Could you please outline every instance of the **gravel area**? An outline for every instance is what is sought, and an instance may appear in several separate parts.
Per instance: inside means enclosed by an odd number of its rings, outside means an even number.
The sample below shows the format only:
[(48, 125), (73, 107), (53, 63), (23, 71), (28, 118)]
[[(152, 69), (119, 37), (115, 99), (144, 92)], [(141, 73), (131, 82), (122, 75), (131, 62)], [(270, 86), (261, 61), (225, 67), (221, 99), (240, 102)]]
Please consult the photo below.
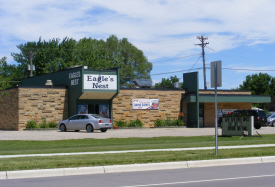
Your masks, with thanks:
[[(215, 135), (215, 128), (168, 128), (145, 128), (141, 129), (122, 129), (108, 130), (107, 132), (103, 133), (99, 131), (95, 131), (92, 133), (87, 133), (86, 131), (74, 132), (46, 131), (0, 131), (0, 140), (53, 140), (76, 139), (92, 138), (97, 139), (117, 138), (140, 137), (150, 137), (173, 136), (190, 136)], [(262, 127), (260, 130), (254, 130), (254, 135), (257, 135), (256, 131), (261, 135), (266, 134), (275, 134), (275, 128), (271, 127)], [(221, 130), (219, 127), (219, 135), (221, 135)]]

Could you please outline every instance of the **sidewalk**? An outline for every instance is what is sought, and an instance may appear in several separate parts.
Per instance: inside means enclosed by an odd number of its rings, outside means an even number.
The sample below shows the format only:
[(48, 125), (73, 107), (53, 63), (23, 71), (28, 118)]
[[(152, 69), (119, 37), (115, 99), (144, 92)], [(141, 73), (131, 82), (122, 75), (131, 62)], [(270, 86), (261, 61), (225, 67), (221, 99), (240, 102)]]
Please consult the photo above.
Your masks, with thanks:
[[(207, 135), (214, 136), (215, 134), (215, 128), (143, 128), (141, 129), (118, 129), (108, 130), (107, 132), (103, 133), (99, 131), (95, 131), (92, 133), (88, 133), (85, 131), (76, 132), (72, 131), (68, 132), (52, 131), (0, 131), (0, 140), (40, 140), (44, 141), (51, 140), (55, 140), (78, 139), (91, 138), (98, 139), (117, 138), (140, 137), (144, 138), (149, 137), (153, 137), (176, 136), (183, 136), (187, 137), (194, 136), (209, 136)], [(275, 134), (275, 127), (263, 127), (260, 129), (254, 130), (254, 134), (256, 134), (256, 130), (260, 135), (268, 134)], [(217, 132), (221, 135), (223, 133), (220, 127)]]

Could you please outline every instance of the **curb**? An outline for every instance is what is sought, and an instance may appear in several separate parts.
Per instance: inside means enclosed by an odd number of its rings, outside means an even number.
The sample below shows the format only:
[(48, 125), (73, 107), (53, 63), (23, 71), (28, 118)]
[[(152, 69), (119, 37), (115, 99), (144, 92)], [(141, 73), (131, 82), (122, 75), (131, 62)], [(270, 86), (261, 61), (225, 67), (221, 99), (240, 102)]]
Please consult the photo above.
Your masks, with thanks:
[(176, 169), (191, 168), (221, 166), (234, 165), (253, 164), (257, 164), (275, 162), (275, 156), (267, 156), (265, 157), (252, 157), (240, 158), (222, 159), (206, 160), (192, 161), (172, 162), (158, 163), (136, 164), (122, 165), (102, 166), (90, 167), (68, 168), (47, 169), (35, 170), (28, 170), (12, 171), (8, 171), (0, 172), (0, 180), (9, 179), (35, 178), (40, 177), (50, 177), (63, 176), (80, 175), (97, 174), (112, 173), (125, 172), (148, 171), (155, 170)]

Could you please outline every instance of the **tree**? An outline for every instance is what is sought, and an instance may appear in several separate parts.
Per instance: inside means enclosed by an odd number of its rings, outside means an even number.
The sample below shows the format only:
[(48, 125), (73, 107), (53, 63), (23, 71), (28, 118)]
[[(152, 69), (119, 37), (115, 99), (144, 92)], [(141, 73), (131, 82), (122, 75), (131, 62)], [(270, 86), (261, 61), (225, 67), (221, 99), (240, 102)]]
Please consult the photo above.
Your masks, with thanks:
[(242, 90), (251, 90), (251, 94), (254, 95), (269, 95), (274, 98), (275, 94), (275, 79), (271, 76), (265, 73), (266, 74), (259, 73), (259, 75), (257, 74), (252, 74), (252, 76), (248, 75), (247, 74), (246, 78), (245, 82), (244, 80), (242, 85), (239, 85), (239, 89)]
[[(169, 89), (174, 88), (174, 83), (179, 82), (179, 77), (178, 79), (176, 75), (174, 76), (170, 76), (170, 78), (164, 79), (166, 78), (162, 78), (162, 81), (160, 83), (156, 83), (155, 86), (155, 88)], [(183, 83), (180, 83), (180, 87), (182, 88), (183, 87)]]
[[(259, 75), (257, 74), (252, 74), (252, 76), (248, 75), (247, 74), (246, 78), (245, 82), (244, 80), (242, 85), (239, 85), (239, 90), (251, 90), (251, 94), (254, 95), (270, 95), (271, 97), (275, 97), (275, 79), (271, 76), (265, 73), (266, 74), (259, 73)], [(253, 104), (254, 106), (259, 107), (265, 109), (265, 104)]]
[(0, 90), (2, 90), (9, 87), (15, 86), (20, 83), (16, 81), (20, 81), (22, 78), (22, 73), (21, 68), (20, 66), (12, 65), (8, 65), (6, 61), (6, 59), (8, 58), (4, 57), (0, 59)]
[(66, 37), (61, 41), (58, 39), (54, 39), (47, 41), (42, 41), (41, 36), (37, 42), (28, 42), (17, 46), (21, 53), (12, 53), (14, 60), (19, 63), (23, 70), (24, 77), (28, 77), (29, 72), (27, 69), (28, 64), (30, 64), (30, 53), (34, 53), (32, 62), (35, 67), (34, 76), (61, 70), (67, 67), (75, 65), (83, 65), (87, 66), (91, 69), (109, 69), (117, 67), (120, 67), (121, 84), (129, 82), (134, 79), (150, 79), (150, 72), (152, 69), (152, 65), (144, 55), (142, 51), (133, 46), (126, 38), (120, 39), (113, 35), (106, 39), (106, 41), (89, 38), (84, 38), (77, 41), (71, 38)]

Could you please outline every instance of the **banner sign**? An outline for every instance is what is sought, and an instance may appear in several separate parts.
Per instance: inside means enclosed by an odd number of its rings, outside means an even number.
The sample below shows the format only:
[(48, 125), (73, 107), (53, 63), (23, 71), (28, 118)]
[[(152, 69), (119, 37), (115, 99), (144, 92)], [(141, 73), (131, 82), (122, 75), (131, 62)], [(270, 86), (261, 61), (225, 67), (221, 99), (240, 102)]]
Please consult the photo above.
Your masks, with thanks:
[(88, 105), (78, 105), (78, 114), (88, 114)]
[(104, 75), (88, 74), (84, 74), (84, 89), (89, 90), (117, 90), (117, 75)]
[(109, 105), (99, 105), (99, 114), (106, 118), (109, 118)]
[(159, 109), (159, 100), (157, 99), (133, 99), (132, 102), (132, 109)]

